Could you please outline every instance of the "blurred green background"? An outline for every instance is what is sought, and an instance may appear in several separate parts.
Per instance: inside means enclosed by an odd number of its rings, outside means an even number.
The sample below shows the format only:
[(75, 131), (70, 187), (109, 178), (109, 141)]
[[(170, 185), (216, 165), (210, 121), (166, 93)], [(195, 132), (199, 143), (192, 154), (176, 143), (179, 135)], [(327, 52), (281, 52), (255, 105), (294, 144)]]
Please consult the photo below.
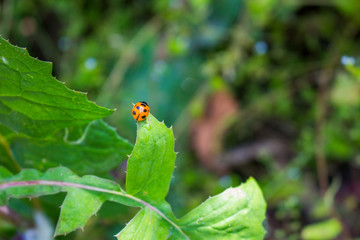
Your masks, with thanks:
[[(231, 186), (236, 186), (252, 175), (258, 180), (268, 205), (266, 223), (267, 239), (360, 239), (360, 68), (360, 1), (356, 0), (147, 0), (80, 0), (76, 1), (38, 0), (0, 0), (0, 34), (13, 44), (27, 48), (31, 56), (54, 63), (53, 75), (72, 89), (87, 92), (89, 99), (105, 107), (118, 109), (106, 121), (117, 129), (119, 134), (134, 143), (136, 135), (136, 124), (131, 115), (132, 102), (147, 101), (152, 114), (174, 128), (178, 156), (168, 200), (177, 216), (182, 216), (210, 196), (218, 193)], [(85, 228), (60, 239), (111, 239), (137, 211), (108, 202)], [(19, 214), (19, 220), (0, 219), (0, 239), (20, 239), (34, 223), (30, 201), (14, 200), (10, 204)], [(64, 194), (41, 198), (41, 207), (54, 227)], [(114, 178), (123, 181), (124, 169), (119, 167)]]

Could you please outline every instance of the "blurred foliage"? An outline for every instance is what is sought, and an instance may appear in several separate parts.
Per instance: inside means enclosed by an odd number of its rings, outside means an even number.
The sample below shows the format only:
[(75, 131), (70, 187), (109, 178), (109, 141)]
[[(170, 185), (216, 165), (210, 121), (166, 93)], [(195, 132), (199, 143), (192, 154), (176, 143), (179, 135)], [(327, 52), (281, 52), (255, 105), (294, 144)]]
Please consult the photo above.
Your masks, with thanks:
[(322, 222), (310, 225), (303, 229), (302, 234), (302, 239), (306, 240), (309, 239), (333, 239), (340, 233), (341, 229), (341, 223), (335, 219), (331, 219)]
[[(360, 157), (359, 153), (360, 135), (359, 114), (360, 82), (359, 46), (360, 26), (360, 2), (356, 0), (285, 1), (281, 0), (184, 0), (88, 1), (2, 0), (0, 33), (14, 44), (28, 48), (31, 55), (53, 62), (55, 76), (72, 88), (89, 93), (89, 98), (104, 106), (118, 110), (106, 119), (109, 124), (116, 127), (119, 134), (134, 144), (136, 125), (129, 113), (133, 103), (143, 100), (148, 102), (152, 113), (159, 119), (163, 119), (168, 126), (173, 125), (176, 136), (177, 166), (168, 199), (176, 210), (175, 214), (181, 216), (208, 197), (236, 185), (251, 175), (259, 179), (268, 203), (267, 224), (267, 239), (300, 239), (310, 226), (332, 219), (342, 225), (337, 239), (360, 238), (360, 231), (356, 224), (360, 219), (360, 177)], [(234, 160), (221, 172), (210, 170), (199, 157), (193, 143), (193, 125), (200, 119), (206, 120), (212, 109), (207, 100), (218, 91), (226, 91), (238, 105), (238, 114), (224, 124), (224, 138), (220, 143), (213, 139), (219, 159), (233, 150), (240, 149)], [(132, 214), (123, 212), (124, 217), (112, 218), (100, 215), (93, 221), (99, 231), (109, 232), (109, 240), (114, 233), (112, 228), (114, 220), (121, 224), (125, 218), (130, 219)], [(322, 155), (326, 160), (327, 174), (330, 190), (320, 193), (319, 173), (326, 171), (316, 166)], [(97, 235), (95, 228), (90, 232), (71, 234), (68, 239), (88, 239)], [(281, 147), (261, 150), (264, 140), (282, 143)], [(0, 225), (10, 235), (16, 233), (6, 222)]]

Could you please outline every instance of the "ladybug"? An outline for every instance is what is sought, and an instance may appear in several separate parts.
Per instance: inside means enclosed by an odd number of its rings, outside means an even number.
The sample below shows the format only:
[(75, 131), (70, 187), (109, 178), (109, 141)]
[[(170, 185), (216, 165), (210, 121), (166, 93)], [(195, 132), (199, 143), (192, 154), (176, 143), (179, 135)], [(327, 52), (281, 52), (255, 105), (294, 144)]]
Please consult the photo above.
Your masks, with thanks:
[(144, 101), (142, 101), (135, 104), (132, 110), (132, 114), (133, 118), (137, 121), (142, 121), (146, 119), (149, 114), (150, 110), (148, 104)]

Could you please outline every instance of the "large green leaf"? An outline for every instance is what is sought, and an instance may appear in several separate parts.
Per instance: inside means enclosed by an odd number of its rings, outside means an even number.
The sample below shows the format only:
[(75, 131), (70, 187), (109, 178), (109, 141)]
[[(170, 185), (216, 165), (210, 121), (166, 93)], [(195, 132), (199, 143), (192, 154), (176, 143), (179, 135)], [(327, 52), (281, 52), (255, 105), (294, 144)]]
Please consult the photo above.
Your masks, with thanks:
[(22, 170), (19, 174), (12, 176), (4, 168), (0, 168), (0, 203), (4, 205), (6, 198), (21, 198), (29, 196), (36, 196), (53, 194), (64, 191), (68, 193), (61, 207), (61, 211), (55, 235), (65, 234), (79, 228), (83, 227), (88, 219), (97, 212), (100, 207), (105, 200), (109, 200), (132, 206), (142, 206), (135, 200), (127, 197), (118, 184), (111, 181), (88, 175), (80, 178), (64, 167), (50, 169), (44, 173), (34, 170)]
[(62, 167), (49, 170), (43, 174), (36, 170), (24, 170), (12, 177), (5, 168), (0, 168), (0, 203), (4, 204), (6, 199), (10, 197), (19, 198), (29, 196), (35, 196), (53, 194), (62, 191), (68, 192), (63, 204), (57, 228), (55, 234), (65, 234), (79, 227), (83, 227), (86, 222), (100, 207), (105, 200), (113, 201), (131, 206), (142, 207), (141, 211), (127, 227), (117, 235), (122, 239), (136, 238), (140, 235), (142, 239), (202, 239), (206, 238), (217, 239), (242, 239), (251, 240), (263, 239), (265, 232), (262, 226), (262, 222), (265, 217), (265, 202), (261, 192), (255, 180), (251, 179), (241, 186), (234, 188), (230, 188), (218, 195), (207, 200), (180, 220), (175, 219), (170, 206), (164, 199), (168, 191), (171, 176), (174, 166), (175, 155), (174, 148), (174, 138), (171, 130), (157, 120), (150, 114), (146, 121), (139, 123), (137, 141), (128, 164), (127, 187), (129, 192), (125, 193), (118, 184), (93, 176), (85, 176), (80, 178), (67, 169)]
[(149, 210), (148, 208), (145, 208), (138, 212), (138, 213), (120, 233), (115, 236), (120, 240), (132, 240), (135, 236), (137, 240), (138, 239), (147, 240), (151, 240), (155, 239), (158, 240), (162, 240), (168, 239), (170, 231), (170, 225), (162, 218), (158, 214), (154, 212)]
[(131, 194), (140, 198), (159, 203), (163, 201), (167, 195), (176, 157), (174, 150), (174, 138), (172, 129), (167, 128), (163, 122), (159, 122), (156, 118), (149, 114), (148, 118), (144, 121), (138, 123), (138, 128), (136, 144), (127, 165), (126, 189), (127, 193)]
[(79, 174), (88, 174), (102, 172), (106, 172), (119, 165), (124, 161), (131, 152), (133, 145), (118, 135), (114, 129), (101, 120), (95, 120), (82, 129), (74, 128), (72, 132), (81, 131), (77, 134), (76, 139), (69, 139), (69, 137), (58, 137), (50, 138), (45, 141), (38, 139), (22, 137), (23, 138), (16, 138), (12, 141), (11, 148), (17, 161), (22, 167), (29, 168), (36, 168), (40, 170), (45, 170), (51, 167), (62, 165), (67, 167)]
[[(181, 228), (189, 238), (193, 240), (210, 239), (218, 240), (223, 239), (250, 240), (260, 240), (264, 238), (265, 232), (263, 228), (262, 223), (265, 218), (265, 211), (266, 205), (260, 189), (254, 179), (250, 178), (246, 183), (234, 188), (229, 188), (217, 196), (211, 197), (199, 206), (190, 212), (179, 221), (179, 224)], [(176, 234), (173, 239), (178, 239), (177, 232)]]
[(83, 227), (91, 216), (93, 216), (99, 209), (105, 200), (105, 197), (93, 192), (90, 192), (86, 190), (77, 188), (72, 188), (67, 190), (67, 195), (61, 207), (61, 211), (56, 229), (56, 235), (61, 235), (66, 234), (72, 231), (77, 228), (83, 228)]
[(64, 84), (52, 77), (52, 64), (48, 62), (43, 62), (29, 56), (28, 52), (24, 49), (12, 45), (8, 42), (0, 37), (0, 122), (17, 132), (25, 133), (30, 136), (41, 136), (57, 129), (74, 125), (78, 125), (87, 123), (93, 120), (102, 118), (107, 116), (114, 111), (99, 106), (94, 103), (87, 100), (85, 94), (68, 89)]

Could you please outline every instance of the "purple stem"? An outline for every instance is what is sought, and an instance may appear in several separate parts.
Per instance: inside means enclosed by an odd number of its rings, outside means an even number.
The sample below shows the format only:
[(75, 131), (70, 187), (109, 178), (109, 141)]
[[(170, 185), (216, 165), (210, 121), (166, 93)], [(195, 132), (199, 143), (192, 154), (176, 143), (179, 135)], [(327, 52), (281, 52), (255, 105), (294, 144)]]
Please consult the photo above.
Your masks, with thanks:
[(159, 210), (153, 206), (146, 202), (140, 199), (128, 194), (117, 191), (104, 189), (102, 188), (94, 187), (86, 185), (75, 183), (57, 181), (43, 180), (31, 180), (29, 181), (25, 181), (9, 182), (0, 184), (0, 190), (3, 189), (14, 187), (32, 186), (37, 185), (59, 186), (62, 187), (71, 187), (84, 189), (92, 191), (100, 192), (121, 196), (131, 199), (139, 203), (160, 215), (160, 216), (168, 222), (174, 227), (187, 239), (189, 239), (189, 238), (181, 229), (181, 228), (168, 218)]

